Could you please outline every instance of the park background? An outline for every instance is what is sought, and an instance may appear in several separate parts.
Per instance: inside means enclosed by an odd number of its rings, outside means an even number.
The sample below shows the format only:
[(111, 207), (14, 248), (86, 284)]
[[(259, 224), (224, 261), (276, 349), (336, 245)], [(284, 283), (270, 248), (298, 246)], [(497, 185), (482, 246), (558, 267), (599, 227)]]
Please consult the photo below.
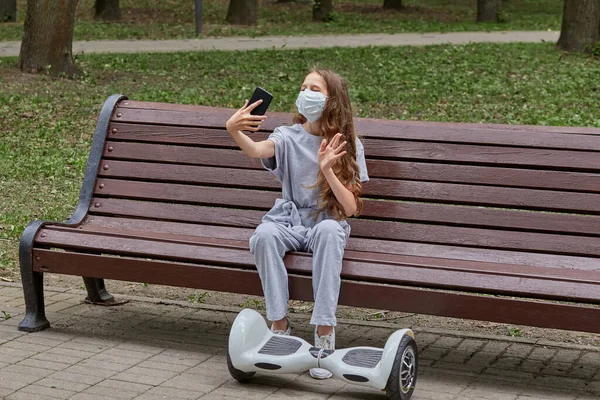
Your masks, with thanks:
[[(63, 72), (40, 59), (32, 69), (14, 57), (0, 58), (0, 280), (18, 282), (18, 242), (25, 226), (34, 219), (66, 220), (76, 205), (97, 115), (106, 96), (120, 92), (130, 99), (238, 108), (258, 84), (276, 95), (269, 110), (291, 112), (303, 77), (314, 65), (333, 69), (348, 79), (355, 116), (411, 120), (600, 127), (600, 48), (596, 43), (600, 34), (600, 6), (597, 0), (566, 0), (571, 7), (590, 7), (594, 12), (574, 13), (596, 21), (596, 32), (585, 46), (575, 40), (558, 47), (556, 41), (535, 43), (490, 43), (399, 47), (395, 46), (288, 50), (280, 47), (267, 50), (120, 54), (72, 53), (72, 63)], [(230, 36), (322, 35), (325, 43), (329, 34), (440, 32), (477, 32), (504, 30), (535, 31), (557, 31), (571, 29), (574, 36), (584, 24), (574, 18), (566, 29), (562, 25), (565, 0), (410, 0), (396, 1), (370, 0), (322, 1), (333, 8), (317, 11), (313, 1), (241, 0), (203, 1), (203, 38)], [(118, 15), (96, 16), (95, 0), (58, 0), (56, 4), (71, 4), (69, 21), (55, 20), (59, 25), (73, 27), (73, 40), (195, 39), (194, 0), (105, 0), (98, 3), (119, 3)], [(171, 290), (144, 285), (124, 283), (110, 290), (183, 299), (193, 302), (235, 302), (261, 309), (261, 298), (234, 296), (178, 288)], [(18, 0), (16, 20), (0, 23), (0, 44), (22, 39), (28, 3)], [(480, 322), (476, 328), (507, 335), (542, 335), (541, 330)], [(253, 2), (256, 20), (231, 23), (230, 6), (246, 7)], [(383, 311), (342, 309), (349, 316), (368, 319), (392, 319), (400, 315)], [(478, 7), (487, 2), (501, 5), (488, 22), (477, 22)], [(443, 324), (465, 330), (474, 328), (468, 322), (439, 318), (434, 321), (421, 319), (419, 324)], [(573, 333), (560, 340), (596, 343), (598, 338)], [(51, 282), (79, 287), (81, 280), (49, 275)], [(308, 312), (310, 304), (294, 303), (292, 310)]]

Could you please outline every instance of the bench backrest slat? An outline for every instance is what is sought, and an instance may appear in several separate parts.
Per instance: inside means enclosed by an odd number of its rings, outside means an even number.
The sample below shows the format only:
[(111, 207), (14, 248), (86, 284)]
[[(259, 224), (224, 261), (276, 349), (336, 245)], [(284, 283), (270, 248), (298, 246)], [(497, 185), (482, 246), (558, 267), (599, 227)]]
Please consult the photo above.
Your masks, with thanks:
[[(600, 129), (453, 124), (357, 119), (357, 125), (364, 144), (371, 181), (364, 186), (365, 210), (361, 217), (351, 222), (357, 239), (412, 243), (416, 246), (449, 246), (463, 249), (514, 252), (521, 251), (526, 255), (543, 254), (600, 258)], [(233, 110), (129, 101), (120, 104), (113, 114), (91, 211), (92, 215), (163, 220), (172, 223), (191, 222), (253, 229), (280, 194), (280, 185), (271, 174), (263, 169), (259, 160), (247, 159), (223, 127)], [(265, 140), (272, 128), (291, 122), (290, 114), (271, 113), (263, 131), (250, 135), (256, 140)]]

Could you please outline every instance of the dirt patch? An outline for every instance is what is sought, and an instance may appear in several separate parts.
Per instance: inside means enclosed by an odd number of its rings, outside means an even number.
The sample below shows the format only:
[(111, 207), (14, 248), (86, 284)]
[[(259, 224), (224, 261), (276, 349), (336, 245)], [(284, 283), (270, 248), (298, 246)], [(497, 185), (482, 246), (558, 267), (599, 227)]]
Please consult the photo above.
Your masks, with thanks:
[[(536, 340), (543, 339), (551, 341), (584, 345), (600, 346), (600, 335), (587, 333), (538, 328), (471, 320), (466, 320), (409, 313), (393, 312), (363, 308), (340, 306), (337, 313), (338, 317), (363, 321), (383, 321), (396, 324), (405, 327), (415, 327), (441, 329), (473, 333), (494, 335), (510, 337), (514, 336)], [(166, 286), (154, 285), (116, 281), (106, 281), (107, 290), (118, 297), (119, 294), (141, 296), (222, 306), (240, 306), (258, 309), (264, 309), (264, 302), (262, 297)], [(45, 274), (45, 285), (77, 289), (84, 289), (81, 278), (61, 275)], [(313, 306), (312, 302), (290, 301), (290, 312), (297, 314), (310, 314)]]

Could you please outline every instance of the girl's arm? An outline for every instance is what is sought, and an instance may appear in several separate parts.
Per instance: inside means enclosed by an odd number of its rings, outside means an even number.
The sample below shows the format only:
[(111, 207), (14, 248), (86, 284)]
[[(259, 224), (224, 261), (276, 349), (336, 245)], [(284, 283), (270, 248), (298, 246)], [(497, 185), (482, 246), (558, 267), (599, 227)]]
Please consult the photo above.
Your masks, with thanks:
[(243, 150), (245, 154), (251, 158), (270, 158), (274, 156), (275, 152), (275, 143), (271, 140), (267, 140), (256, 142), (242, 132), (244, 130), (255, 132), (259, 130), (260, 126), (267, 117), (263, 116), (250, 114), (250, 112), (262, 102), (261, 99), (249, 106), (247, 99), (243, 107), (230, 117), (226, 124), (227, 129), (238, 146)]
[(323, 173), (329, 184), (336, 198), (344, 208), (344, 212), (346, 216), (351, 216), (355, 214), (357, 210), (357, 204), (353, 192), (344, 186), (335, 174), (331, 168), (327, 170), (323, 171)]
[(347, 152), (341, 150), (347, 145), (345, 141), (338, 146), (339, 141), (343, 134), (337, 133), (328, 146), (326, 138), (322, 141), (318, 156), (319, 165), (333, 192), (336, 198), (343, 207), (346, 216), (351, 216), (355, 214), (357, 210), (357, 204), (355, 198), (354, 193), (345, 186), (334, 173), (332, 167), (338, 159), (342, 157)]

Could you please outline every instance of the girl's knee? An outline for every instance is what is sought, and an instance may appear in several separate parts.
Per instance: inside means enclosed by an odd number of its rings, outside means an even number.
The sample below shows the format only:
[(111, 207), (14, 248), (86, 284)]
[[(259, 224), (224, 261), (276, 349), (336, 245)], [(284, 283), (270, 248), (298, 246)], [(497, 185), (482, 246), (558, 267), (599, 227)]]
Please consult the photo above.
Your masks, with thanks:
[(261, 246), (268, 245), (268, 243), (274, 243), (274, 239), (277, 237), (278, 231), (275, 223), (269, 222), (261, 223), (257, 228), (251, 237), (249, 242), (250, 246), (250, 250), (253, 254), (257, 246)]
[(346, 233), (340, 223), (334, 220), (323, 220), (315, 226), (315, 235), (322, 237), (333, 237), (338, 238), (344, 240), (346, 235)]

